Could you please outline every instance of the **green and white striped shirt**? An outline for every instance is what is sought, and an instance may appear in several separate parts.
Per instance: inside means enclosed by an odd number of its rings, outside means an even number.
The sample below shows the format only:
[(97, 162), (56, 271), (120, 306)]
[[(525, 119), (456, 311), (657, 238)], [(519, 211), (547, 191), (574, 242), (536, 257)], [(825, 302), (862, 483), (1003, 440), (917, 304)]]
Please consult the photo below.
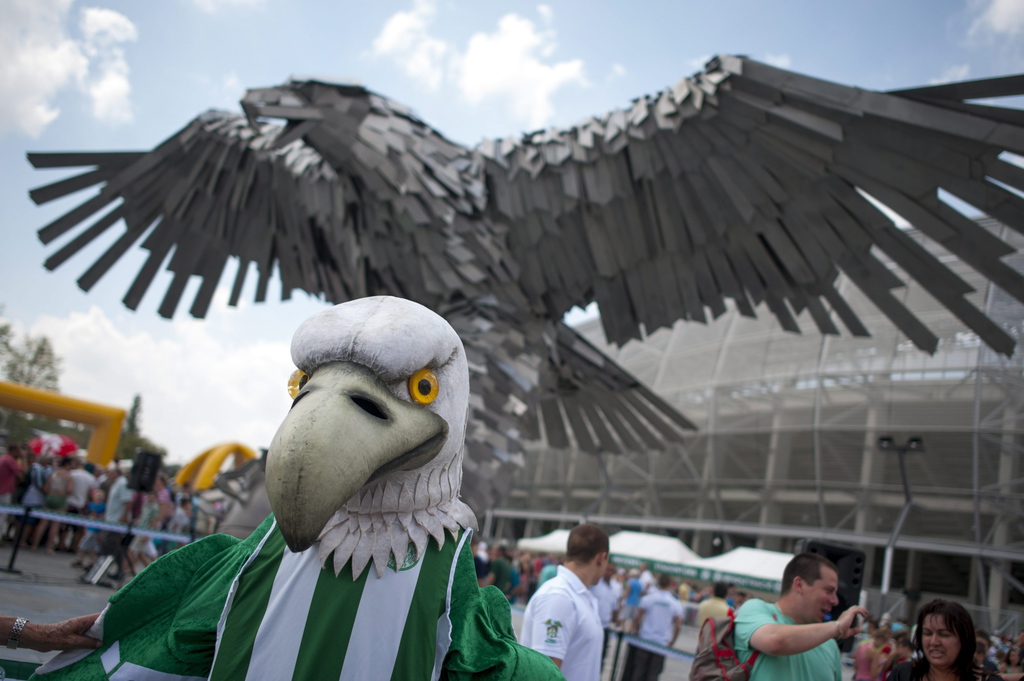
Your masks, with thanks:
[(448, 541), (440, 550), (432, 540), (420, 561), (406, 560), (402, 566), (390, 566), (380, 578), (369, 568), (353, 581), (350, 564), (335, 577), (330, 560), (324, 570), (315, 547), (298, 554), (290, 552), (275, 522), (233, 582), (218, 626), (217, 645), (210, 681), (302, 680), (359, 681), (370, 679), (409, 681), (438, 679), (451, 641), (451, 594), (456, 558), (470, 534), (464, 531), (458, 542)]
[(478, 588), (467, 530), (441, 548), (431, 540), (419, 562), (407, 557), (403, 565), (388, 569), (380, 579), (370, 567), (355, 581), (348, 566), (336, 577), (332, 569), (321, 570), (316, 550), (296, 554), (289, 552), (271, 516), (245, 541), (217, 534), (176, 550), (157, 560), (113, 596), (95, 633), (104, 641), (98, 650), (65, 651), (36, 671), (46, 681), (205, 681), (356, 679), (370, 681), (447, 679), (463, 681), (549, 681), (564, 678), (548, 657), (516, 644), (507, 600), (495, 587)]

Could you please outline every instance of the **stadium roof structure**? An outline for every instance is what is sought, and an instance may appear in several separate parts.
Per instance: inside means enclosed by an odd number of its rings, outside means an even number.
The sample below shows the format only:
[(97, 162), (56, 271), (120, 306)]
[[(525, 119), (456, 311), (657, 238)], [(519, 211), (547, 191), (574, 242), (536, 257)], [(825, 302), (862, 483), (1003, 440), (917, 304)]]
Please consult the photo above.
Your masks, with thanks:
[[(1020, 466), (1024, 437), (1024, 352), (1007, 357), (992, 351), (921, 286), (911, 284), (899, 292), (899, 300), (939, 334), (935, 354), (922, 353), (903, 334), (884, 324), (868, 299), (857, 294), (847, 279), (836, 285), (873, 334), (869, 339), (793, 334), (772, 319), (748, 319), (734, 306), (706, 325), (678, 323), (617, 347), (604, 341), (599, 322), (589, 321), (576, 329), (699, 426), (679, 448), (664, 452), (646, 450), (624, 455), (597, 455), (539, 445), (527, 458), (527, 466), (504, 505), (491, 516), (544, 523), (581, 516), (615, 526), (657, 528), (694, 537), (693, 547), (706, 556), (712, 536), (771, 549), (791, 548), (794, 538), (813, 537), (856, 543), (869, 549), (886, 546), (904, 500), (897, 455), (878, 449), (878, 438), (923, 438), (925, 451), (905, 456), (914, 503), (900, 534), (896, 585), (965, 596), (978, 590), (976, 559), (1024, 592), (1024, 472)], [(1024, 334), (1024, 306), (919, 231), (907, 227), (903, 235), (931, 253), (975, 289), (968, 298), (1015, 339)], [(981, 219), (978, 226), (1020, 248), (1024, 239), (996, 221)], [(911, 552), (929, 553), (927, 574), (906, 575)], [(1024, 271), (1024, 257), (1018, 254), (1003, 259), (1008, 267)], [(882, 259), (888, 271), (901, 276), (899, 264)], [(881, 561), (870, 564), (876, 584)]]

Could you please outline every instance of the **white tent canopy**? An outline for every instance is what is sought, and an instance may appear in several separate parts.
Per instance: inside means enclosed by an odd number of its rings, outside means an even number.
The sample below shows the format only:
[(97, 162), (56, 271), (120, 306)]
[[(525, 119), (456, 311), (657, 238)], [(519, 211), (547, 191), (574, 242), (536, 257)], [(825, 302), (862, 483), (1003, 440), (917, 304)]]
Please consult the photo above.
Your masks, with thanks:
[(622, 531), (610, 536), (610, 550), (612, 563), (625, 567), (639, 567), (642, 562), (649, 563), (652, 571), (676, 575), (685, 575), (685, 565), (701, 560), (700, 556), (678, 539), (669, 536), (628, 531)]
[(691, 562), (687, 567), (686, 576), (703, 581), (732, 583), (738, 586), (771, 593), (780, 593), (784, 568), (793, 557), (793, 554), (744, 547), (740, 547), (720, 555)]
[(539, 553), (563, 554), (566, 552), (569, 529), (557, 529), (550, 533), (539, 537), (519, 539), (516, 546), (518, 550)]

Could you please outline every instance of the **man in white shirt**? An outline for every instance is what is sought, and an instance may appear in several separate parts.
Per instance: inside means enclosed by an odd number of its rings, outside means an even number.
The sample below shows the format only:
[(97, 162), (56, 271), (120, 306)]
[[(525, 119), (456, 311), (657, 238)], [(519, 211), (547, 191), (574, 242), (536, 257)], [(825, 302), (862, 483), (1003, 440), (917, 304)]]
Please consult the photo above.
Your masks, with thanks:
[(133, 491), (128, 488), (128, 480), (114, 463), (108, 468), (107, 480), (112, 481), (106, 503), (105, 521), (119, 523), (128, 523), (131, 515), (131, 503), (133, 496)]
[[(671, 581), (668, 575), (663, 574), (658, 577), (655, 588), (642, 597), (637, 613), (636, 624), (639, 638), (661, 646), (672, 647), (682, 626), (683, 608), (671, 590)], [(631, 646), (627, 659), (623, 681), (657, 681), (664, 666), (665, 655)]]
[(595, 585), (590, 588), (591, 593), (596, 597), (598, 605), (598, 611), (604, 631), (604, 641), (602, 649), (602, 664), (607, 650), (608, 638), (617, 613), (619, 600), (621, 596), (621, 584), (614, 579), (616, 568), (610, 561), (606, 566), (604, 574)]
[[(115, 463), (108, 468), (107, 479), (111, 483), (106, 503), (106, 510), (104, 519), (109, 522), (120, 523), (127, 523), (131, 520), (133, 492), (128, 486), (128, 479), (122, 473)], [(108, 531), (101, 534), (101, 554), (106, 555), (112, 555), (116, 556), (118, 567), (117, 580), (122, 577), (126, 558), (122, 545), (124, 534)]]
[[(68, 495), (66, 511), (70, 514), (77, 514), (84, 515), (88, 505), (90, 491), (97, 486), (96, 478), (87, 470), (83, 469), (82, 462), (78, 459), (73, 457), (71, 465), (71, 488)], [(77, 552), (79, 543), (84, 535), (84, 526), (75, 526), (71, 542), (67, 548), (72, 552)]]
[(521, 643), (550, 657), (561, 670), (567, 681), (593, 681), (600, 678), (603, 642), (604, 638), (596, 597), (588, 590), (601, 579), (607, 565), (609, 553), (608, 534), (602, 529), (592, 524), (580, 524), (571, 531), (568, 540), (564, 564), (558, 567), (557, 575), (543, 584), (529, 602), (523, 616)]
[(656, 580), (650, 569), (649, 563), (643, 562), (641, 565), (641, 572), (639, 578), (643, 590), (642, 593), (645, 594), (649, 593), (655, 588)]

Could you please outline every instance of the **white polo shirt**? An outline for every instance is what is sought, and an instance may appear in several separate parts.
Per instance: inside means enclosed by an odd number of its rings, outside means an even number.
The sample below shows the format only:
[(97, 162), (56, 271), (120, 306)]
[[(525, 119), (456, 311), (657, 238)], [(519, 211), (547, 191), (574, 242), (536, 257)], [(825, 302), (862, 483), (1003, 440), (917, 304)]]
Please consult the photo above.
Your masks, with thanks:
[(682, 618), (683, 608), (679, 601), (667, 590), (656, 588), (641, 598), (639, 607), (644, 613), (638, 637), (663, 645), (669, 645), (673, 630), (673, 620), (677, 617)]
[(606, 582), (603, 577), (597, 584), (590, 588), (590, 592), (597, 598), (599, 616), (604, 627), (610, 627), (612, 623), (613, 613), (617, 609), (620, 593), (616, 594), (615, 581)]
[(559, 566), (555, 577), (544, 583), (529, 601), (524, 614), (520, 643), (550, 657), (562, 660), (561, 670), (567, 681), (594, 681), (600, 678), (601, 666), (601, 655), (604, 639), (596, 598), (573, 572), (564, 566)]

